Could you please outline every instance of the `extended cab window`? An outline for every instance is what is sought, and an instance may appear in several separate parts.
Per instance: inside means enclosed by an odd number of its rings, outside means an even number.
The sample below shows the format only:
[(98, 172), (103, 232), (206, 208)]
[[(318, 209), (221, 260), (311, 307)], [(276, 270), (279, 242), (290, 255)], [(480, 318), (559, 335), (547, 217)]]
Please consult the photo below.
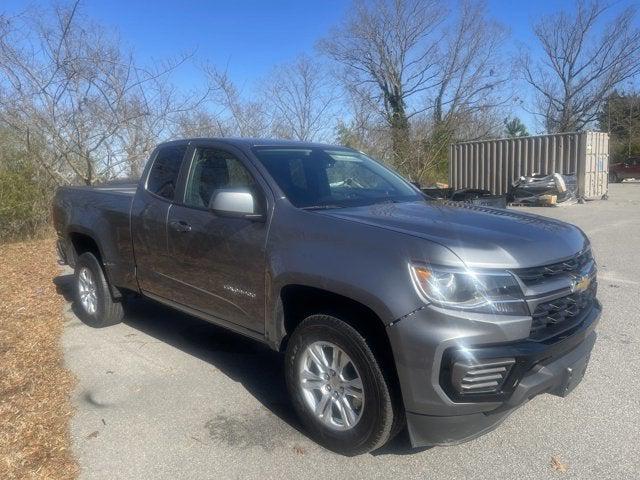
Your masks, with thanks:
[(219, 189), (245, 188), (255, 192), (256, 185), (251, 175), (237, 158), (225, 151), (212, 148), (198, 148), (196, 152), (190, 171), (186, 189), (185, 204), (193, 207), (207, 208), (215, 191)]
[(159, 151), (152, 166), (147, 182), (147, 190), (155, 194), (170, 200), (174, 198), (179, 173), (181, 165), (186, 149), (186, 145), (163, 147)]

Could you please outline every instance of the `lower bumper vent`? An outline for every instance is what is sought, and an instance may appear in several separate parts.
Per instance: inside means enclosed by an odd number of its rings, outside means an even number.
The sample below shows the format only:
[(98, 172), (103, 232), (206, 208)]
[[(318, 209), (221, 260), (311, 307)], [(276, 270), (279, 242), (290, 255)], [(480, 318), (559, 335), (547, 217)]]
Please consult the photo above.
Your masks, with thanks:
[(454, 362), (452, 366), (452, 386), (461, 394), (484, 393), (491, 393), (499, 391), (503, 385), (511, 369), (515, 362), (514, 358), (505, 358), (501, 359), (490, 359), (477, 361), (469, 360), (459, 360)]

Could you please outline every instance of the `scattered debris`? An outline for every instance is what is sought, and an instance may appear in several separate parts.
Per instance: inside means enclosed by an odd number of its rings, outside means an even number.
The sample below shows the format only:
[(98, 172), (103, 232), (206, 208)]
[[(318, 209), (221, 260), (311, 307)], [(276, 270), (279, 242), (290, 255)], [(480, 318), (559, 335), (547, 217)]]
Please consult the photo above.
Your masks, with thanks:
[(200, 439), (194, 436), (190, 436), (188, 437), (195, 441), (201, 444), (205, 445), (207, 444)]
[(100, 433), (96, 430), (88, 435), (86, 437), (87, 440), (96, 438), (99, 434)]
[(566, 473), (568, 468), (566, 464), (561, 461), (559, 457), (555, 455), (551, 457), (551, 462), (550, 462), (552, 469), (561, 473)]
[(535, 174), (531, 176), (522, 176), (512, 183), (507, 195), (509, 202), (515, 205), (526, 206), (555, 206), (561, 204), (571, 204), (579, 202), (577, 194), (577, 178), (575, 174), (569, 175), (564, 175), (557, 173), (550, 175), (545, 175)]
[(306, 454), (306, 450), (304, 447), (297, 445), (296, 444), (293, 448), (293, 451), (297, 454), (302, 455)]

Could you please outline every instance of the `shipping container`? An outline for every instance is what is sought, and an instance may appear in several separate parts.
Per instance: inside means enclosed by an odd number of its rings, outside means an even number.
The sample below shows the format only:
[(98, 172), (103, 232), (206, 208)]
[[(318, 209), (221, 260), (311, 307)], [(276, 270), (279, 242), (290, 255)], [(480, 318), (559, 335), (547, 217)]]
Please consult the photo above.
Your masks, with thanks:
[(609, 140), (608, 133), (587, 131), (587, 132), (554, 134), (480, 141), (464, 142), (451, 145), (449, 155), (449, 185), (455, 189), (469, 188), (486, 189), (497, 195), (505, 194), (514, 180), (521, 176), (529, 176), (537, 173), (547, 175), (555, 173), (576, 174), (578, 182), (578, 195), (586, 199), (599, 199), (606, 195), (608, 190)]

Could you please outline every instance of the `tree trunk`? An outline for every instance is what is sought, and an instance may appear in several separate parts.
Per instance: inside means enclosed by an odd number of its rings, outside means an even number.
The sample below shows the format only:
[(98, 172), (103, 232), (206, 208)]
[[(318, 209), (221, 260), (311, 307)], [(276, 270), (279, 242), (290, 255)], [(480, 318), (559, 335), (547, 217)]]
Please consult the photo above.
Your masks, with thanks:
[(85, 159), (87, 168), (85, 180), (85, 184), (88, 186), (92, 185), (94, 180), (93, 177), (93, 166), (91, 162), (91, 158), (89, 153), (85, 153)]
[(413, 173), (408, 163), (410, 159), (410, 128), (408, 119), (402, 103), (402, 99), (397, 98), (389, 101), (391, 108), (391, 115), (390, 122), (394, 165), (403, 173), (413, 177)]

